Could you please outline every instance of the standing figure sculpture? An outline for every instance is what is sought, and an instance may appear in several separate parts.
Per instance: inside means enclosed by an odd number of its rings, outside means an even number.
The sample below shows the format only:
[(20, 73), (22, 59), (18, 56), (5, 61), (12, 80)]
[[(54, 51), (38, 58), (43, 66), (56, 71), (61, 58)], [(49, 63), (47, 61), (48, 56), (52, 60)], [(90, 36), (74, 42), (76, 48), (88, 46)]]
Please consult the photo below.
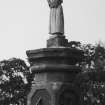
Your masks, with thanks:
[(62, 5), (61, 5), (63, 1), (64, 0), (48, 0), (48, 2), (50, 9), (50, 17), (49, 30), (49, 34), (53, 35), (57, 34), (58, 35), (63, 35), (64, 33), (64, 19)]

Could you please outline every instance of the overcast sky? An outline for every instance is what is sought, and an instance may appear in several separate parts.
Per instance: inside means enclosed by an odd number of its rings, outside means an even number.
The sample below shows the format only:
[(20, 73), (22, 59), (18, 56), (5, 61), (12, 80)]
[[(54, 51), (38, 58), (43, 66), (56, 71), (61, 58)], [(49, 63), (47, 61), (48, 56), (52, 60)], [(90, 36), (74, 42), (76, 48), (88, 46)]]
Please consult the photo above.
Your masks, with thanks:
[[(0, 0), (0, 60), (7, 59), (12, 57), (27, 58), (25, 51), (28, 50), (46, 47), (46, 41), (49, 37), (48, 33), (49, 15), (49, 8), (47, 2), (47, 0)], [(105, 41), (105, 0), (64, 0), (63, 7), (64, 11), (65, 25), (65, 34), (69, 41), (72, 40), (81, 41), (85, 43), (94, 43), (100, 40)]]

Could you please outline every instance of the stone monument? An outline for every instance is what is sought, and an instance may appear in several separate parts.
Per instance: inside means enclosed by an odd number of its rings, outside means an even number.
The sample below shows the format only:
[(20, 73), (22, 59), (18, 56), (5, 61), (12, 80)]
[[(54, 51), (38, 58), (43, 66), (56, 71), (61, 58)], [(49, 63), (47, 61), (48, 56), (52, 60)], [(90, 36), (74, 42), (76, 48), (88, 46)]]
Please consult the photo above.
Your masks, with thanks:
[(27, 105), (79, 105), (80, 97), (80, 91), (78, 87), (74, 83), (76, 75), (81, 71), (81, 68), (75, 65), (82, 60), (82, 51), (80, 51), (80, 50), (68, 47), (68, 41), (69, 40), (65, 39), (64, 32), (64, 21), (63, 10), (61, 4), (64, 1), (60, 0), (48, 0), (48, 3), (50, 7), (50, 26), (49, 30), (50, 36), (48, 40), (47, 41), (47, 48), (45, 48), (34, 50), (29, 50), (26, 52), (31, 66), (30, 67), (30, 68), (34, 75), (34, 80), (32, 83), (31, 90), (27, 98)]
[(48, 0), (48, 2), (50, 9), (50, 16), (49, 29), (49, 34), (56, 35), (56, 34), (59, 35), (63, 35), (64, 33), (64, 21), (63, 10), (61, 4), (63, 1), (61, 0)]
[(50, 17), (49, 21), (50, 19), (49, 24), (49, 34), (51, 35), (47, 42), (47, 47), (54, 47), (63, 46), (67, 45), (68, 42), (66, 38), (65, 40), (64, 31), (64, 19), (63, 10), (62, 6), (63, 0), (48, 0), (48, 2), (50, 9)]

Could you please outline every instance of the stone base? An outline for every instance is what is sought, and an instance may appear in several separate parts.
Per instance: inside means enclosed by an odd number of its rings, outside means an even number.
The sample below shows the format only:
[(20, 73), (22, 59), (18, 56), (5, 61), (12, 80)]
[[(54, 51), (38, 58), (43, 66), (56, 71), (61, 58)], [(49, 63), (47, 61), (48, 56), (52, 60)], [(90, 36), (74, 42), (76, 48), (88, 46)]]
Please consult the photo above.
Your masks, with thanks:
[[(46, 45), (50, 48), (46, 48), (34, 50), (30, 50), (26, 52), (28, 57), (28, 61), (29, 61), (31, 66), (30, 69), (34, 76), (34, 78), (32, 82), (31, 90), (28, 96), (27, 97), (27, 105), (72, 105), (80, 105), (80, 97), (81, 91), (79, 87), (75, 84), (75, 80), (78, 73), (80, 73), (81, 69), (80, 67), (76, 66), (77, 63), (82, 61), (83, 57), (82, 55), (83, 55), (82, 51), (77, 49), (66, 47), (68, 43), (64, 36), (56, 36), (52, 37), (48, 40), (48, 45)], [(53, 47), (55, 48), (52, 48)]]
[(63, 47), (61, 46), (66, 47), (68, 44), (68, 40), (64, 38), (66, 37), (63, 35), (54, 35), (50, 36), (50, 37), (47, 41), (47, 47)]

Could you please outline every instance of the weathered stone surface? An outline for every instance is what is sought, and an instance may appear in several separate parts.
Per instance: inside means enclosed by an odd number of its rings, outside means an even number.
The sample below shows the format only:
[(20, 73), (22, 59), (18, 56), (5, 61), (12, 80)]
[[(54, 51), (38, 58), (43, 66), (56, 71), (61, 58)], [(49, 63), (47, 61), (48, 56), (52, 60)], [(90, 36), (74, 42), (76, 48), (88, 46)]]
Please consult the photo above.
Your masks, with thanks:
[(51, 61), (51, 65), (53, 63), (58, 64), (56, 63), (61, 64), (65, 64), (74, 65), (78, 62), (82, 62), (81, 61), (83, 58), (83, 52), (80, 50), (78, 50), (74, 48), (61, 47), (61, 48), (59, 47), (57, 48), (46, 48), (34, 50), (29, 50), (26, 52), (28, 57), (29, 62), (30, 60), (31, 65), (41, 63), (42, 61), (42, 63), (46, 62), (44, 63), (50, 63)]
[[(59, 47), (57, 48), (47, 48), (35, 50), (31, 50), (27, 51), (27, 53), (28, 59), (31, 65), (30, 70), (35, 74), (34, 79), (32, 86), (32, 88), (30, 93), (28, 96), (28, 105), (32, 105), (37, 104), (37, 101), (34, 101), (34, 99), (40, 100), (38, 104), (43, 104), (47, 103), (49, 105), (53, 105), (66, 104), (67, 101), (63, 101), (63, 104), (62, 101), (62, 97), (65, 97), (64, 99), (67, 100), (69, 99), (73, 104), (74, 105), (79, 105), (79, 99), (80, 91), (78, 87), (73, 83), (75, 80), (76, 75), (81, 71), (81, 68), (74, 65), (82, 60), (82, 51), (65, 47)], [(69, 98), (66, 98), (65, 96), (66, 94), (70, 96)], [(41, 100), (38, 98), (39, 96), (41, 99)], [(48, 98), (49, 97), (51, 98)]]
[(59, 47), (66, 47), (68, 44), (68, 40), (64, 38), (66, 37), (63, 35), (55, 35), (52, 37), (51, 35), (50, 37), (47, 41), (47, 45), (48, 49), (50, 47), (56, 47), (54, 48)]
[(76, 49), (66, 48), (43, 48), (45, 49), (32, 50), (27, 51), (28, 60), (30, 61), (31, 66), (31, 70), (35, 72), (44, 72), (57, 71), (55, 72), (59, 71), (62, 72), (60, 71), (70, 72), (74, 71), (75, 72), (79, 72), (81, 68), (74, 66), (77, 64), (75, 63), (81, 62), (82, 58), (82, 51)]
[(63, 1), (61, 0), (48, 0), (48, 2), (50, 9), (50, 16), (49, 29), (49, 34), (55, 35), (56, 34), (62, 34), (60, 35), (64, 34), (64, 21), (63, 10), (61, 4)]
[(81, 70), (81, 68), (75, 65), (82, 61), (83, 57), (83, 52), (79, 50), (73, 48), (69, 48), (68, 45), (68, 40), (65, 38), (64, 33), (64, 22), (63, 11), (61, 3), (64, 1), (62, 0), (48, 0), (48, 1), (50, 8), (50, 19), (49, 34), (51, 34), (51, 35), (47, 41), (47, 48), (40, 49), (36, 50), (30, 50), (26, 52), (31, 66), (30, 67), (30, 68), (34, 75), (34, 80), (32, 83), (31, 90), (27, 98), (28, 101), (27, 102), (28, 105), (79, 105), (79, 102), (80, 90), (76, 84), (74, 83), (75, 81), (76, 76)]
[[(33, 86), (32, 87), (30, 94), (28, 96), (28, 105), (34, 105), (38, 103), (39, 105), (38, 101), (40, 97), (43, 101), (43, 104), (46, 104), (47, 102), (47, 105), (58, 105), (62, 103), (65, 104), (67, 101), (65, 100), (69, 99), (70, 100), (67, 100), (72, 102), (72, 105), (80, 105), (79, 103), (80, 99), (79, 101), (80, 92), (79, 88), (72, 83), (73, 82), (69, 83), (71, 82), (55, 81), (48, 81), (44, 82), (40, 81), (41, 82), (35, 82)], [(69, 94), (69, 98), (68, 96)]]

